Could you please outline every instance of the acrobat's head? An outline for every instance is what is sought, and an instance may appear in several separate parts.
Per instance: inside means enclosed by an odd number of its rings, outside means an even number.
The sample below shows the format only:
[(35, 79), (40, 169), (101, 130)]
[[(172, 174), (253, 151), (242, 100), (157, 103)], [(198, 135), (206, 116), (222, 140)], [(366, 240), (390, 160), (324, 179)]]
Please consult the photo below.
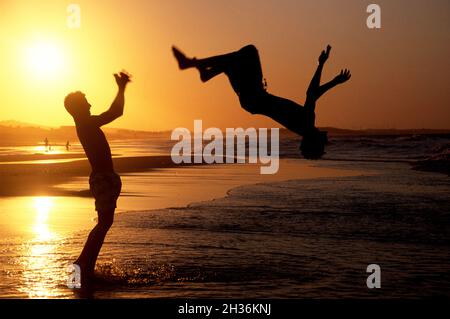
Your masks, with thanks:
[(322, 157), (325, 153), (325, 146), (328, 142), (327, 131), (321, 131), (316, 128), (304, 135), (302, 141), (300, 145), (300, 150), (305, 159), (316, 160)]
[(70, 114), (76, 119), (82, 117), (88, 116), (90, 115), (90, 111), (91, 105), (87, 100), (85, 96), (85, 94), (80, 91), (76, 91), (71, 93), (66, 96), (64, 101), (64, 105), (69, 114)]

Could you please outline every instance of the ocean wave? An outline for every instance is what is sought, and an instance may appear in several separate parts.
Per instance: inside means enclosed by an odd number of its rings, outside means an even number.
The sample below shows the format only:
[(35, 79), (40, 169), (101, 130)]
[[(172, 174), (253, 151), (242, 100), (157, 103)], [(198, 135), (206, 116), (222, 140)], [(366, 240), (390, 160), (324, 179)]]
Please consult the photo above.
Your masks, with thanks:
[(447, 146), (437, 149), (437, 153), (424, 160), (418, 161), (414, 163), (413, 168), (417, 170), (433, 172), (437, 172), (446, 174), (450, 177), (450, 148), (447, 144)]
[(95, 277), (96, 283), (102, 285), (111, 285), (118, 286), (116, 285), (137, 286), (145, 286), (159, 282), (174, 281), (178, 279), (177, 274), (173, 266), (169, 264), (156, 265), (149, 263), (144, 264), (142, 263), (137, 264), (135, 261), (129, 261), (121, 264), (114, 261), (99, 263), (96, 270)]
[[(399, 278), (385, 296), (448, 295), (447, 261), (450, 242), (449, 221), (448, 179), (443, 176), (412, 172), (404, 165), (384, 165), (385, 171), (377, 175), (307, 180), (296, 180), (240, 186), (229, 191), (225, 197), (208, 202), (192, 203), (189, 207), (119, 214), (102, 252), (98, 274), (108, 285), (137, 288), (143, 294), (149, 291), (176, 288), (197, 297), (206, 291), (209, 296), (256, 296), (279, 295), (283, 297), (308, 296), (325, 296), (356, 297), (366, 293), (355, 278), (355, 273), (364, 274), (367, 264), (375, 260), (390, 269), (392, 276)], [(419, 289), (412, 289), (417, 281), (427, 283)], [(438, 275), (441, 280), (433, 281)]]
[[(350, 136), (330, 136), (324, 159), (330, 160), (347, 161), (384, 162), (398, 162), (413, 163), (418, 167), (428, 170), (443, 172), (448, 172), (448, 161), (445, 156), (446, 153), (450, 147), (450, 135), (446, 134), (413, 134), (409, 135), (372, 135)], [(280, 143), (280, 153), (281, 157), (299, 158), (298, 146), (299, 140), (292, 137), (285, 137)]]

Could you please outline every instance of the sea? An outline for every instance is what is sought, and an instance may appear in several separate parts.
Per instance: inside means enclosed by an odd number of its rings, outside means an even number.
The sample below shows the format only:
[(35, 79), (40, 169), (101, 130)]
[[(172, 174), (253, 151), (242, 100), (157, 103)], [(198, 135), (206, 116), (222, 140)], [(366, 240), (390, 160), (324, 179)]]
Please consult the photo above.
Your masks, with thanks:
[[(72, 289), (67, 287), (67, 268), (80, 252), (90, 228), (96, 224), (92, 198), (51, 198), (13, 197), (0, 199), (0, 214), (11, 217), (2, 218), (0, 248), (0, 298), (252, 298), (335, 299), (356, 298), (369, 299), (450, 297), (450, 191), (449, 166), (450, 134), (430, 135), (352, 135), (332, 136), (323, 160), (309, 161), (300, 158), (298, 148), (300, 140), (291, 136), (282, 136), (280, 143), (281, 165), (289, 165), (292, 171), (306, 163), (314, 167), (356, 172), (331, 177), (309, 178), (286, 177), (282, 180), (259, 180), (239, 185), (240, 179), (249, 179), (245, 174), (227, 174), (210, 167), (182, 168), (126, 174), (122, 177), (127, 183), (113, 226), (106, 239), (97, 264), (96, 281), (90, 288)], [(173, 142), (161, 136), (146, 140), (116, 141), (110, 143), (115, 156), (167, 155)], [(191, 186), (182, 184), (186, 175), (179, 175), (183, 169), (204, 193), (213, 192), (215, 183), (226, 182), (231, 186), (224, 194), (213, 193), (208, 200), (197, 200), (194, 195), (179, 201)], [(42, 150), (42, 146), (0, 147), (0, 156), (34, 153)], [(380, 268), (380, 288), (368, 287), (369, 264)], [(87, 178), (80, 178), (60, 187), (86, 189)], [(24, 230), (20, 227), (28, 217), (34, 220), (32, 227)], [(245, 165), (227, 164), (234, 172), (244, 170)], [(165, 187), (169, 189), (165, 198), (158, 201), (159, 191)], [(51, 225), (48, 221), (49, 214), (60, 216)], [(80, 145), (73, 145), (73, 152), (81, 151)], [(23, 216), (14, 223), (10, 222), (19, 214)], [(58, 223), (75, 226), (58, 228)], [(173, 194), (179, 187), (183, 192)]]

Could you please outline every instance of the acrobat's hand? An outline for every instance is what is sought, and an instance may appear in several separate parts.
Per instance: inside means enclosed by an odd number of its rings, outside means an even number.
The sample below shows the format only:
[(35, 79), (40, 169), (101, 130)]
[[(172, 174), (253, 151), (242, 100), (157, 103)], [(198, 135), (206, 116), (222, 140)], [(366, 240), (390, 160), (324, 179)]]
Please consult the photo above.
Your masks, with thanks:
[(340, 74), (335, 77), (334, 81), (335, 81), (339, 84), (343, 83), (347, 81), (351, 78), (351, 75), (350, 70), (346, 69), (342, 70), (341, 70)]
[(331, 47), (332, 46), (328, 45), (326, 51), (322, 51), (321, 56), (320, 54), (318, 61), (320, 62), (318, 63), (322, 65), (328, 60), (331, 49)]
[(131, 75), (125, 71), (123, 71), (118, 74), (116, 72), (114, 75), (116, 82), (119, 87), (119, 88), (124, 89), (126, 86), (131, 80)]

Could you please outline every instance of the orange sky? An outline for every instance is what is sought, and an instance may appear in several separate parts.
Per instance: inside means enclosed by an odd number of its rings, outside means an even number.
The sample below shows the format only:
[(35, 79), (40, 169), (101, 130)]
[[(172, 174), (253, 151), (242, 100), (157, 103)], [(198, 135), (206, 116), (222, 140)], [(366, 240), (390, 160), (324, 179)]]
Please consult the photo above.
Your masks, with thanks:
[[(188, 54), (200, 57), (235, 50), (248, 43), (254, 43), (259, 49), (270, 92), (303, 103), (307, 86), (315, 68), (318, 54), (329, 42), (333, 47), (332, 55), (324, 71), (323, 80), (329, 80), (342, 68), (351, 68), (353, 76), (350, 82), (330, 92), (319, 101), (317, 108), (317, 125), (347, 128), (450, 128), (450, 94), (448, 78), (450, 67), (450, 1), (399, 0), (395, 1), (327, 0), (309, 1), (289, 0), (237, 1), (185, 0), (71, 1), (32, 1), (2, 0), (0, 4), (0, 65), (2, 72), (0, 79), (0, 94), (2, 101), (0, 120), (16, 120), (52, 126), (72, 125), (72, 120), (63, 107), (62, 100), (68, 92), (79, 89), (85, 92), (93, 107), (92, 112), (99, 113), (108, 107), (114, 97), (116, 89), (112, 73), (125, 68), (135, 76), (126, 94), (125, 115), (109, 126), (148, 130), (163, 130), (181, 126), (191, 128), (195, 119), (202, 119), (205, 127), (260, 127), (277, 126), (272, 121), (261, 116), (253, 116), (242, 110), (225, 77), (221, 76), (203, 85), (194, 70), (179, 72), (169, 47), (174, 43)], [(53, 75), (44, 75), (31, 68), (26, 52), (37, 43), (50, 43), (57, 52), (60, 65)], [(366, 6), (374, 1), (382, 8), (382, 30), (369, 30), (366, 26)], [(70, 2), (79, 4), (81, 9), (81, 29), (68, 29), (66, 7)]]

